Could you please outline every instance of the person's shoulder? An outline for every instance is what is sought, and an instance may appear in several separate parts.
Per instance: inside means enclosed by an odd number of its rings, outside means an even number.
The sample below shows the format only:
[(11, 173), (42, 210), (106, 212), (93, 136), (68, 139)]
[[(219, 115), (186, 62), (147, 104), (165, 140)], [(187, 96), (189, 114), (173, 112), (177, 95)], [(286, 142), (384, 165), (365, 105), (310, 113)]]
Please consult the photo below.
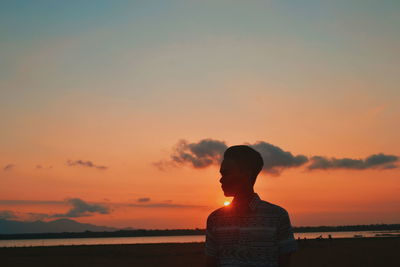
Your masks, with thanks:
[(215, 219), (223, 216), (227, 214), (229, 207), (222, 207), (220, 208), (219, 208), (215, 210), (210, 213), (207, 219), (207, 221), (215, 220)]
[(278, 205), (264, 200), (260, 200), (260, 202), (259, 206), (261, 210), (269, 213), (273, 213), (279, 215), (288, 214), (287, 210), (284, 208)]

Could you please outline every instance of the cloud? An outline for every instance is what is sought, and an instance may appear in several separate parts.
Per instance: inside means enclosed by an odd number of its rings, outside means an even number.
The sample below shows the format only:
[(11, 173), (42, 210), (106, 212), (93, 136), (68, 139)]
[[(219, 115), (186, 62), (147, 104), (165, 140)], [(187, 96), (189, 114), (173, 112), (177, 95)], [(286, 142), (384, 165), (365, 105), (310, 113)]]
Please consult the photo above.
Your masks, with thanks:
[(137, 204), (127, 204), (127, 206), (132, 207), (152, 208), (207, 208), (207, 206), (197, 205), (179, 204), (169, 203), (166, 202), (162, 203), (155, 203)]
[(219, 164), (222, 158), (222, 156), (227, 147), (226, 142), (210, 139), (204, 139), (196, 143), (189, 143), (185, 140), (181, 140), (176, 144), (170, 157), (170, 161), (161, 161), (154, 163), (155, 166), (163, 170), (166, 166), (171, 165), (178, 165), (189, 164), (195, 168), (203, 168), (213, 164)]
[(50, 215), (41, 213), (27, 212), (20, 212), (16, 211), (2, 210), (4, 211), (0, 211), (0, 219), (11, 220), (9, 219), (14, 220), (20, 221), (18, 220), (27, 221), (34, 221), (46, 219), (51, 217)]
[(30, 212), (28, 213), (20, 213), (19, 219), (23, 219), (25, 221), (34, 221), (41, 220), (49, 218), (51, 218), (52, 217), (48, 214), (40, 213), (36, 213)]
[(13, 164), (8, 164), (3, 167), (3, 171), (10, 171), (16, 166)]
[(74, 218), (91, 216), (95, 214), (110, 214), (112, 210), (123, 208), (138, 208), (153, 209), (157, 208), (162, 209), (167, 209), (171, 208), (176, 209), (209, 209), (209, 206), (172, 203), (172, 200), (168, 200), (161, 202), (152, 202), (149, 197), (137, 198), (137, 203), (114, 203), (110, 202), (106, 203), (88, 203), (82, 199), (76, 198), (67, 199), (63, 201), (56, 201), (48, 200), (44, 201), (28, 200), (0, 200), (0, 205), (41, 205), (45, 206), (52, 205), (60, 205), (64, 206), (67, 204), (72, 206), (67, 212), (63, 213), (52, 214), (28, 212), (22, 212), (6, 210), (0, 210), (0, 219), (12, 219), (24, 221), (49, 220), (56, 218)]
[[(203, 168), (212, 165), (220, 164), (225, 151), (228, 147), (224, 141), (209, 139), (204, 139), (196, 143), (190, 143), (185, 140), (180, 140), (175, 147), (170, 157), (171, 159), (168, 165), (174, 165), (170, 163), (177, 165), (189, 164), (195, 168)], [(279, 174), (282, 169), (292, 167), (297, 167), (305, 164), (308, 160), (307, 156), (301, 155), (294, 156), (291, 152), (285, 151), (278, 147), (263, 141), (259, 141), (254, 144), (246, 144), (260, 152), (264, 160), (264, 171), (271, 174)], [(162, 169), (167, 165), (164, 160), (159, 162), (155, 163), (156, 166)]]
[(264, 166), (263, 171), (273, 174), (278, 174), (285, 168), (298, 167), (308, 162), (308, 158), (303, 155), (298, 155), (294, 156), (291, 152), (283, 150), (279, 147), (263, 141), (259, 141), (252, 145), (251, 144), (247, 144), (253, 148), (261, 154), (264, 161)]
[(147, 197), (142, 197), (144, 198), (139, 198), (138, 197), (137, 202), (142, 202), (140, 203), (145, 202), (149, 202), (151, 199)]
[(364, 159), (340, 158), (329, 158), (321, 156), (317, 156), (311, 157), (311, 163), (308, 167), (309, 170), (321, 169), (325, 170), (330, 169), (353, 169), (357, 170), (370, 169), (391, 169), (399, 167), (394, 163), (398, 161), (399, 157), (392, 155), (388, 155), (381, 153), (378, 154), (374, 154), (369, 156)]
[(8, 220), (9, 219), (13, 219), (17, 218), (17, 216), (14, 212), (7, 210), (2, 210), (4, 211), (0, 211), (0, 219), (4, 219)]
[(40, 164), (37, 164), (35, 168), (38, 169), (52, 169), (52, 166), (51, 165), (46, 167)]
[(179, 163), (190, 163), (195, 168), (201, 168), (206, 167), (212, 164), (220, 163), (223, 154), (227, 147), (226, 142), (216, 140), (208, 139), (204, 139), (196, 143), (189, 143), (184, 140), (180, 140), (176, 146), (174, 152), (171, 157), (174, 162)]
[(54, 205), (65, 204), (65, 201), (60, 201), (42, 200), (0, 200), (0, 205)]
[(68, 204), (72, 205), (72, 208), (67, 212), (63, 214), (55, 214), (50, 217), (75, 217), (73, 218), (78, 217), (90, 216), (94, 214), (95, 213), (104, 214), (108, 214), (110, 213), (110, 209), (106, 206), (101, 204), (90, 204), (78, 198), (72, 198), (67, 200)]
[(100, 170), (105, 170), (109, 168), (105, 166), (97, 165), (95, 164), (90, 161), (86, 161), (78, 160), (74, 161), (68, 160), (67, 163), (68, 166), (81, 166), (93, 168), (96, 168)]
[[(245, 144), (255, 149), (262, 155), (264, 162), (263, 172), (274, 175), (279, 175), (284, 169), (304, 166), (308, 163), (310, 163), (307, 167), (308, 170), (324, 169), (353, 169), (357, 170), (372, 169), (388, 169), (399, 168), (395, 163), (399, 160), (399, 157), (394, 155), (387, 155), (382, 153), (370, 155), (364, 159), (342, 158), (338, 159), (319, 156), (308, 157), (302, 154), (295, 155), (277, 146), (264, 141), (259, 141), (253, 144), (245, 143)], [(204, 168), (213, 165), (219, 165), (223, 158), (223, 154), (228, 147), (224, 141), (208, 139), (203, 139), (196, 143), (190, 143), (185, 140), (180, 140), (174, 147), (169, 160), (162, 160), (153, 164), (161, 170), (165, 170), (167, 166), (179, 166), (187, 164), (195, 168)]]

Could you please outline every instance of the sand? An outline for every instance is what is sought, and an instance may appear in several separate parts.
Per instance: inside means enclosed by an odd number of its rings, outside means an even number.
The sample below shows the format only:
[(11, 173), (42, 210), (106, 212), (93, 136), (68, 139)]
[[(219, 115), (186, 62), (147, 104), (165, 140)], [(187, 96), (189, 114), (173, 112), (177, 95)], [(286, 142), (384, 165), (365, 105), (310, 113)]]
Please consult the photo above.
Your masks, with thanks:
[[(149, 244), (115, 245), (71, 246), (43, 247), (0, 248), (0, 266), (4, 267), (25, 266), (71, 266), (75, 267), (102, 266), (114, 267), (133, 266), (172, 266), (177, 267), (181, 266), (190, 267), (204, 266), (204, 243), (182, 243), (178, 244)], [(299, 250), (292, 257), (292, 267), (338, 267), (357, 267), (400, 266), (400, 259), (397, 255), (400, 251), (400, 238), (396, 237), (386, 238), (365, 238), (322, 240), (299, 241)]]

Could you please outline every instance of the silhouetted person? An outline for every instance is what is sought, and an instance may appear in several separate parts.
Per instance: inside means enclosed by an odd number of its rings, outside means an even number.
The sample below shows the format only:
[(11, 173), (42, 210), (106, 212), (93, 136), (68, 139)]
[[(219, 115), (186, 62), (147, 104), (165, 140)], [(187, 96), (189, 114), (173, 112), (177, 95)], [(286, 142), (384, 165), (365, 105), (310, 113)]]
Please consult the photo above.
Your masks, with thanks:
[(297, 244), (293, 234), (288, 213), (281, 207), (260, 199), (253, 189), (256, 179), (264, 164), (260, 153), (248, 146), (240, 145), (230, 147), (225, 151), (223, 160), (220, 168), (222, 189), (225, 196), (231, 196), (235, 197), (230, 205), (213, 211), (207, 219), (206, 238), (205, 246), (207, 266), (251, 266), (255, 267), (259, 266), (284, 267), (289, 266), (291, 253), (297, 250)]

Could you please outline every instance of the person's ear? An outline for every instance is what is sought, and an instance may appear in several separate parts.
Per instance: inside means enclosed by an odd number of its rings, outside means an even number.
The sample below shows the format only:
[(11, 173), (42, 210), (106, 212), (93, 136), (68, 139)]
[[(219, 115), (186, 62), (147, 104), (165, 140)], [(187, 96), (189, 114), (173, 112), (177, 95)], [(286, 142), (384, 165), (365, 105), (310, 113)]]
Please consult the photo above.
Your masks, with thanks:
[(246, 169), (248, 170), (243, 170), (243, 174), (247, 177), (251, 178), (251, 180), (254, 175), (253, 171)]

